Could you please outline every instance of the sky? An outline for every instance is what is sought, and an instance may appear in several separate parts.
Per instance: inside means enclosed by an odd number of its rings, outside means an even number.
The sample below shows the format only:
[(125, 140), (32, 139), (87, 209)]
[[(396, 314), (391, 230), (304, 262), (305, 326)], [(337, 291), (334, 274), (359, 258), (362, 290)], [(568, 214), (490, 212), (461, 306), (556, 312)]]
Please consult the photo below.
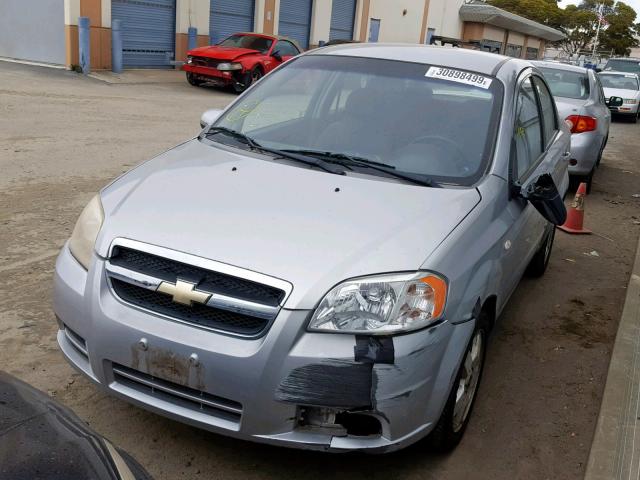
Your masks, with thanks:
[[(634, 8), (638, 13), (640, 18), (640, 0), (621, 0), (623, 1)], [(559, 6), (563, 8), (568, 5), (571, 4), (576, 4), (580, 3), (580, 0), (563, 0), (559, 2)]]

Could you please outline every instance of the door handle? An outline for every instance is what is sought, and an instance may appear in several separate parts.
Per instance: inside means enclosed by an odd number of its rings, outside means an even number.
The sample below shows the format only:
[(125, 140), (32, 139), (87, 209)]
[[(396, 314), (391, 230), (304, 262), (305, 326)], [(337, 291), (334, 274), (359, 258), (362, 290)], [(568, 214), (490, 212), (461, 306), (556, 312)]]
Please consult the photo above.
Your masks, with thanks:
[(567, 159), (571, 156), (571, 152), (564, 152), (566, 153), (562, 154), (561, 158), (563, 159)]

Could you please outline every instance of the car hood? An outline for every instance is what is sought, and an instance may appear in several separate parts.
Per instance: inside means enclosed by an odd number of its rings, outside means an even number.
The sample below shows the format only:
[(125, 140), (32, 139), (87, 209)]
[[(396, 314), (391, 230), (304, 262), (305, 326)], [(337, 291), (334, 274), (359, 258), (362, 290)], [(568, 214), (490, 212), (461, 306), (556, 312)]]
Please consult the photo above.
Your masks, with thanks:
[(583, 99), (575, 99), (563, 97), (554, 97), (560, 118), (565, 119), (571, 115), (579, 115), (583, 114), (584, 110), (584, 106), (587, 100)]
[(634, 99), (640, 97), (640, 92), (636, 90), (623, 89), (613, 88), (603, 88), (604, 94), (607, 99), (613, 96), (622, 97), (620, 98), (627, 99), (631, 98)]
[(251, 55), (255, 55), (261, 53), (256, 50), (234, 47), (224, 47), (213, 45), (215, 46), (210, 46), (200, 47), (189, 51), (187, 55), (196, 56), (200, 56), (222, 60), (232, 61), (242, 56)]
[(265, 159), (257, 155), (209, 145), (194, 139), (161, 155), (123, 176), (101, 192), (106, 219), (96, 244), (98, 254), (106, 258), (111, 242), (118, 236), (169, 248), (265, 274), (290, 282), (294, 288), (285, 306), (291, 308), (313, 308), (327, 290), (342, 280), (369, 274), (418, 270), (425, 260), (481, 199), (475, 188), (430, 188), (363, 175), (338, 176), (318, 170)]

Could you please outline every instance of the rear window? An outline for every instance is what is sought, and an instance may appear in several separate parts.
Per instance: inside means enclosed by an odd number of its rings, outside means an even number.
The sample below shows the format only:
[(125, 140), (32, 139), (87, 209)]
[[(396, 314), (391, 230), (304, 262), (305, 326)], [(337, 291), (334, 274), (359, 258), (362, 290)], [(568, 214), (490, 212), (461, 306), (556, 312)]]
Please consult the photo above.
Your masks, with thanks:
[(640, 62), (632, 60), (628, 60), (612, 59), (607, 62), (604, 69), (606, 71), (616, 71), (632, 73), (640, 73)]
[(590, 94), (589, 80), (586, 73), (563, 70), (552, 68), (540, 68), (549, 86), (553, 96), (576, 99), (587, 99)]
[(601, 74), (599, 77), (601, 81), (603, 88), (610, 88), (632, 90), (639, 90), (639, 85), (638, 78), (634, 75), (606, 75)]

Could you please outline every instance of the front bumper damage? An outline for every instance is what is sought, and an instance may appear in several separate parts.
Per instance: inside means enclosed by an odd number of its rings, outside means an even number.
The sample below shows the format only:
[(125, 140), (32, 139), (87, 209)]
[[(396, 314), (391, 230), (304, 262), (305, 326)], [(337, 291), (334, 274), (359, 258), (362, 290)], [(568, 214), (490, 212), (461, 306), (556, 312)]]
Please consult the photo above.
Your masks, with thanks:
[(447, 322), (413, 333), (380, 339), (341, 334), (306, 332), (310, 311), (282, 309), (265, 336), (253, 339), (237, 338), (166, 320), (123, 304), (112, 293), (105, 281), (104, 262), (96, 256), (88, 273), (76, 262), (65, 245), (57, 261), (54, 288), (54, 309), (59, 322), (58, 342), (67, 360), (77, 369), (110, 393), (148, 410), (207, 430), (242, 439), (291, 447), (330, 451), (364, 450), (379, 453), (400, 449), (426, 436), (439, 418), (473, 328), (473, 321), (457, 324)]

